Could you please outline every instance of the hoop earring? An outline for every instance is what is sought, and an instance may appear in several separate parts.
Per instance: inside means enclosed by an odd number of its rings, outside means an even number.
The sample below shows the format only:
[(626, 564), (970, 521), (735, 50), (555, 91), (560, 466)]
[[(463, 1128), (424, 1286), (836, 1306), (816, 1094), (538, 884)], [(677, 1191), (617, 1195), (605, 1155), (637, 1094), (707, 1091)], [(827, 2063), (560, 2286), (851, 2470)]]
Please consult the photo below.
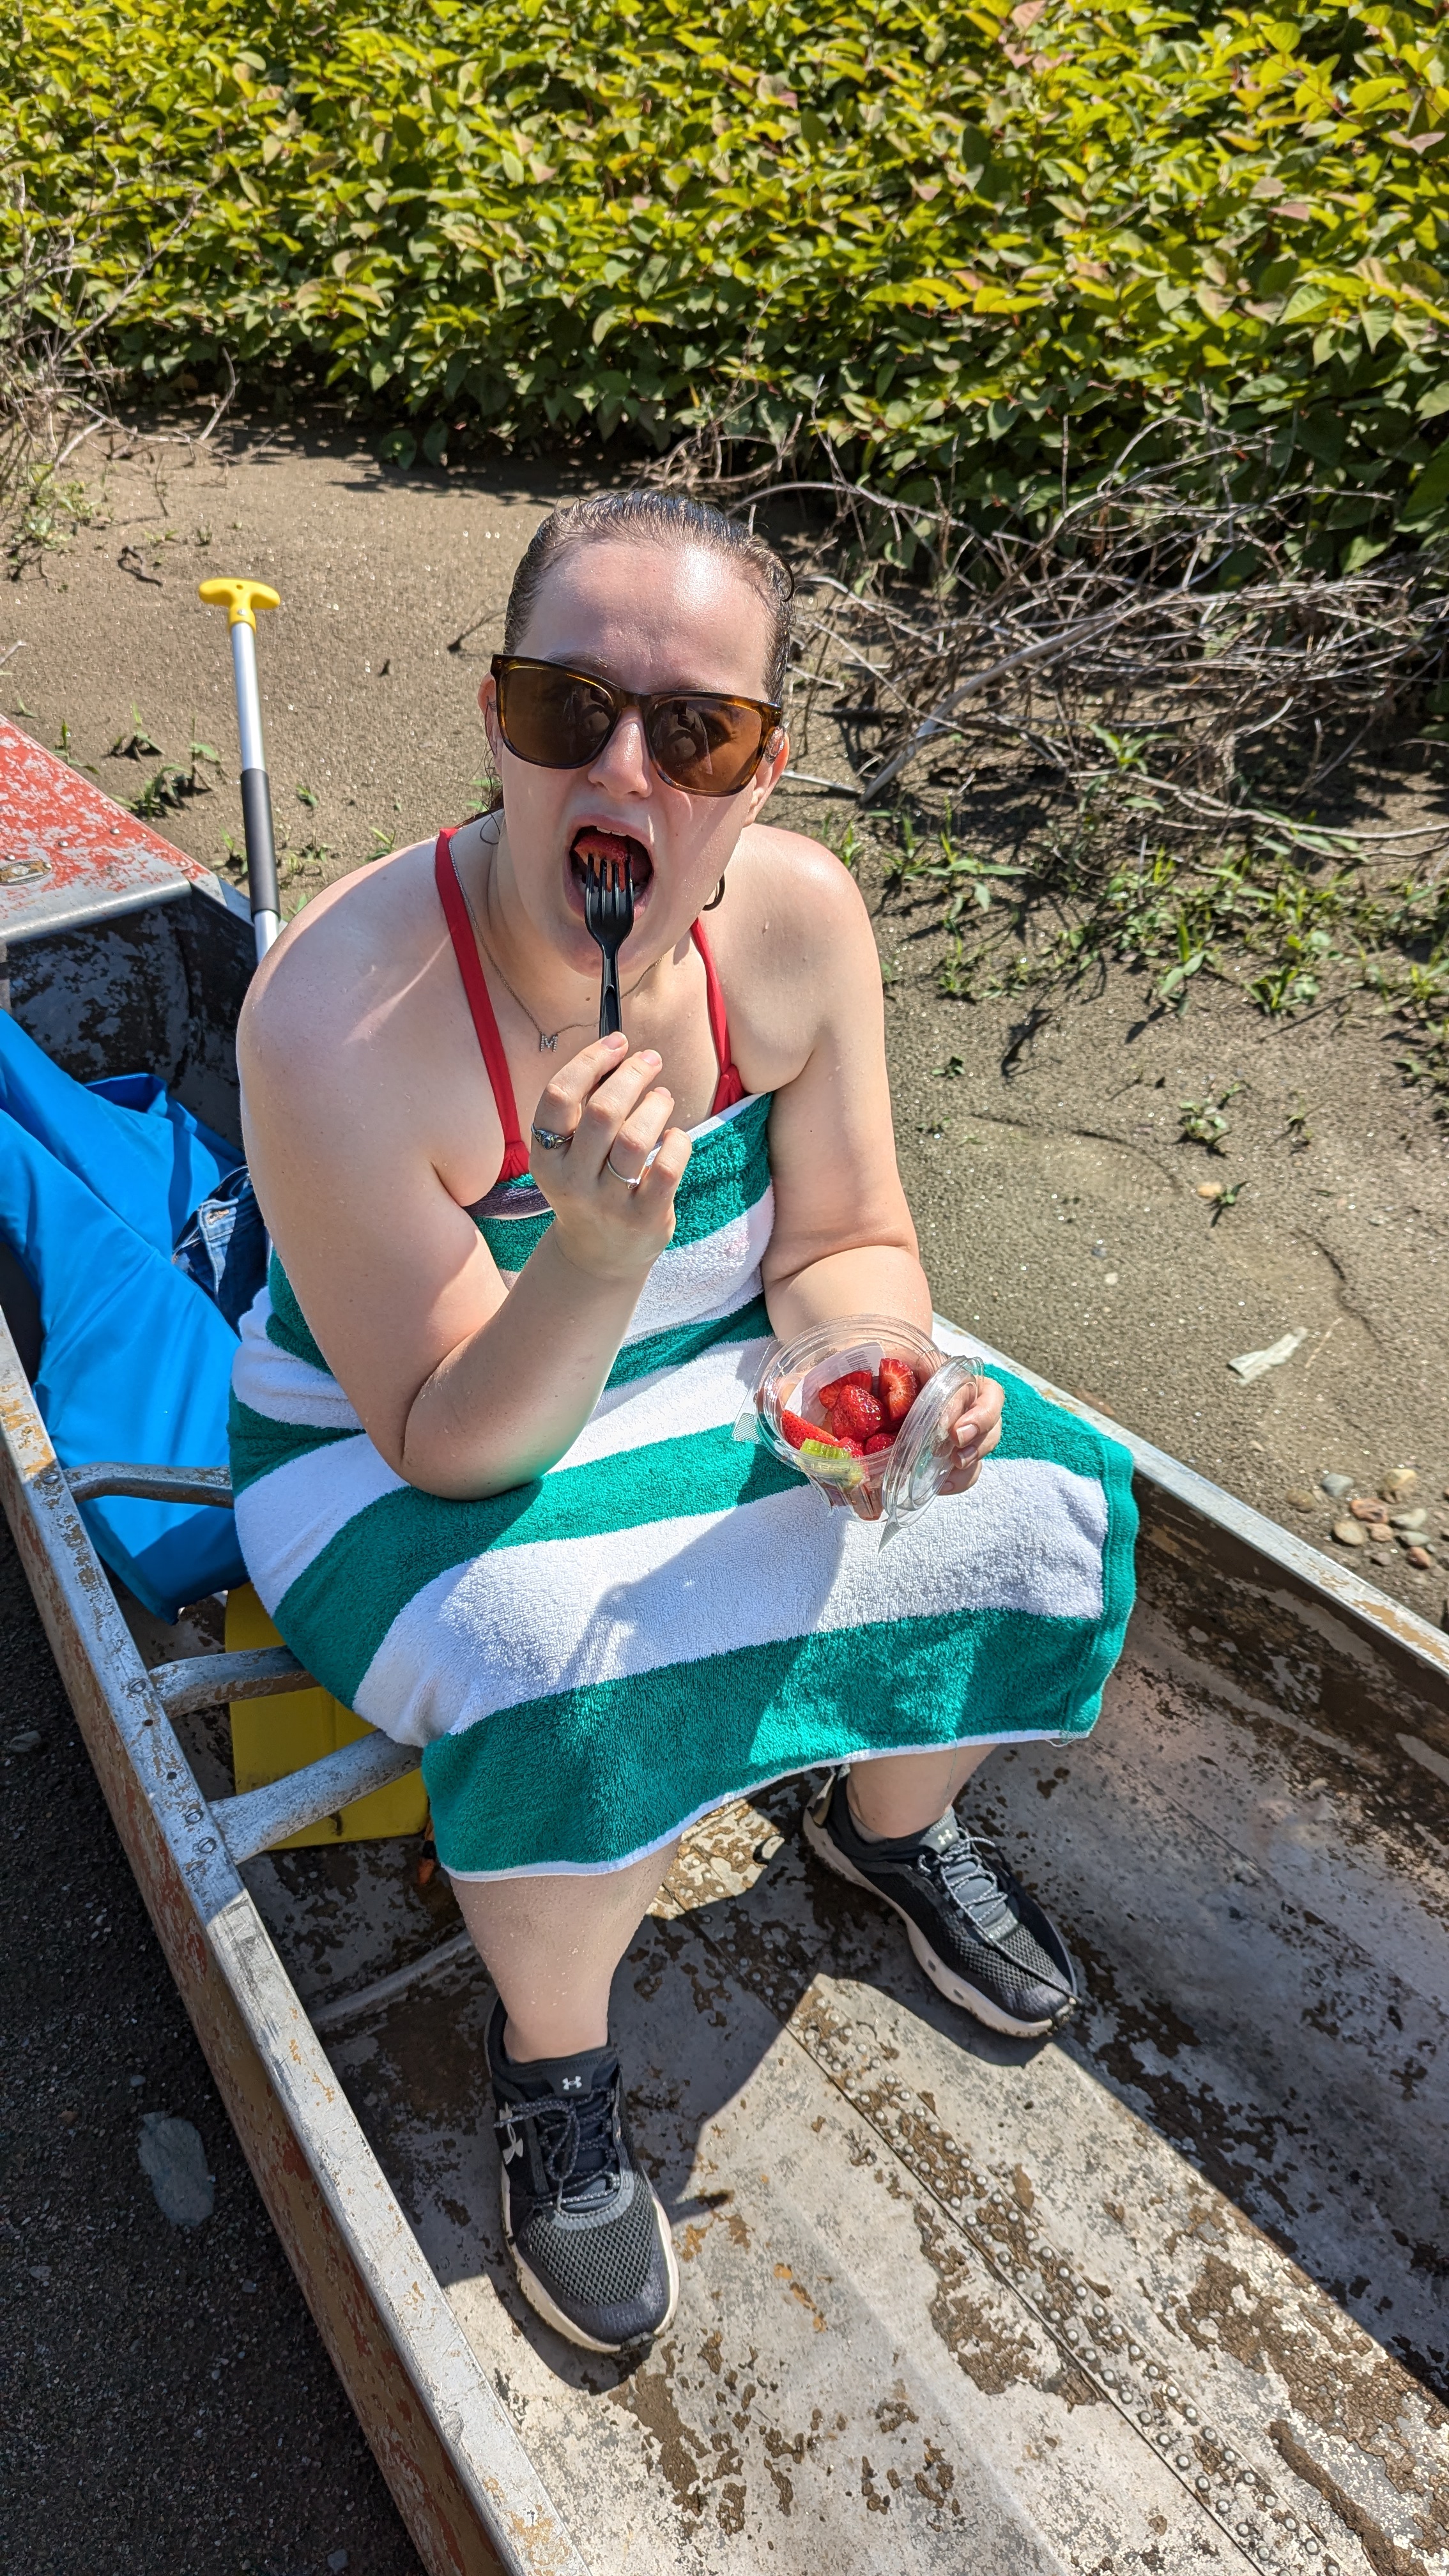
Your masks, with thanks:
[(715, 894), (701, 909), (706, 912), (718, 908), (723, 901), (726, 889), (726, 878), (722, 875)]

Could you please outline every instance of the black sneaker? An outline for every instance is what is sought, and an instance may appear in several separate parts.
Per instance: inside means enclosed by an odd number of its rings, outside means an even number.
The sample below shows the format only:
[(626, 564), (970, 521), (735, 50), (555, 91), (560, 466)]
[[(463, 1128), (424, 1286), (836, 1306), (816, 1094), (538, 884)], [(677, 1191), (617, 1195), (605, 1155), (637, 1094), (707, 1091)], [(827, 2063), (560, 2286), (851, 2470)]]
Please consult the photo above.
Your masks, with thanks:
[(555, 2060), (513, 2064), (504, 2047), (505, 2010), (500, 1999), (490, 2015), (485, 2044), (496, 2108), (501, 2155), (501, 2205), (504, 2230), (524, 2294), (545, 2320), (576, 2344), (610, 2354), (647, 2340), (671, 2321), (678, 2298), (678, 2273), (664, 2212), (635, 2159), (625, 2122), (618, 2057), (611, 2046)]
[(1078, 1995), (1072, 1961), (1056, 1928), (987, 1844), (977, 1842), (961, 1828), (951, 1811), (918, 1837), (867, 1842), (859, 1833), (849, 1810), (846, 1771), (836, 1772), (805, 1812), (803, 1830), (808, 1846), (823, 1863), (842, 1878), (879, 1896), (904, 1919), (912, 1952), (937, 1989), (995, 2031), (1019, 2037), (1039, 2037), (1059, 2029), (1076, 2007)]

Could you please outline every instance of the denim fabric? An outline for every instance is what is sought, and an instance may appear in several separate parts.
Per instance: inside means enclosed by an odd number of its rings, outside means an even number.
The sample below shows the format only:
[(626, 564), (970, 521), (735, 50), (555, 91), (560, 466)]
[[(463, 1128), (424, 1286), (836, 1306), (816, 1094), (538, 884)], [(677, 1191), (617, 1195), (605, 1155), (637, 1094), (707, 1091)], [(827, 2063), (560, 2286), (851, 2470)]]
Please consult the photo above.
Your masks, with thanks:
[(268, 1244), (262, 1217), (245, 1165), (236, 1167), (194, 1211), (172, 1254), (173, 1263), (202, 1288), (235, 1330), (263, 1284), (267, 1270)]

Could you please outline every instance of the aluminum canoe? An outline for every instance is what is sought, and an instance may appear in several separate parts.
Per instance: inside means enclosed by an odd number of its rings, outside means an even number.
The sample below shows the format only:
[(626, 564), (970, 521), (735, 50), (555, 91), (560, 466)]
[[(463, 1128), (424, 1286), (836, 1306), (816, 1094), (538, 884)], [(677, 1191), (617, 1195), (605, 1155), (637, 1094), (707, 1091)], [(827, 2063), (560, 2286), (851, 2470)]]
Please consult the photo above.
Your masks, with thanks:
[[(0, 1494), (116, 1829), (264, 2200), (429, 2576), (699, 2576), (958, 2576), (959, 2570), (1449, 2576), (1449, 2051), (1449, 1637), (1129, 1432), (1142, 1518), (1139, 1604), (1094, 1737), (997, 1754), (969, 1805), (1066, 1926), (1091, 1998), (1064, 2041), (1043, 2047), (993, 2040), (934, 1996), (885, 1915), (811, 1870), (796, 1833), (804, 1782), (737, 1804), (694, 1832), (619, 1977), (617, 2018), (636, 2126), (674, 2229), (684, 2289), (672, 2331), (629, 2370), (561, 2343), (521, 2302), (504, 2256), (480, 2039), (490, 1988), (441, 1887), (419, 1892), (404, 1844), (276, 1852), (280, 1837), (396, 1773), (413, 1757), (370, 1737), (272, 1789), (230, 1795), (225, 1701), (297, 1684), (289, 1656), (228, 1657), (205, 1607), (167, 1631), (120, 1595), (93, 1552), (76, 1505), (100, 1489), (178, 1490), (126, 1461), (60, 1471), (9, 1330), (0, 1325)], [(229, 1036), (251, 956), (245, 916), (195, 876), (126, 910), (11, 925), (11, 1007), (61, 1062), (84, 1077), (153, 1063), (213, 1125), (235, 1124)], [(225, 1473), (202, 1461), (190, 1489), (225, 1501)]]

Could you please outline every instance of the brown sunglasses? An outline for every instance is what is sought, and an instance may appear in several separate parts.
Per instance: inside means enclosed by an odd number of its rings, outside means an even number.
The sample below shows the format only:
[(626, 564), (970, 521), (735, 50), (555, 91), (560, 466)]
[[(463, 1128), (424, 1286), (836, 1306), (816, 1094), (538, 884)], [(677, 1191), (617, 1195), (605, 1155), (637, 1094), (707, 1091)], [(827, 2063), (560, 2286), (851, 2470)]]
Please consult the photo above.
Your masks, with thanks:
[(584, 767), (600, 753), (628, 708), (637, 708), (652, 761), (663, 777), (692, 794), (722, 798), (737, 793), (749, 782), (781, 720), (779, 705), (711, 692), (673, 691), (643, 697), (591, 675), (546, 661), (497, 653), (492, 659), (500, 733), (507, 748), (529, 764), (557, 770)]

